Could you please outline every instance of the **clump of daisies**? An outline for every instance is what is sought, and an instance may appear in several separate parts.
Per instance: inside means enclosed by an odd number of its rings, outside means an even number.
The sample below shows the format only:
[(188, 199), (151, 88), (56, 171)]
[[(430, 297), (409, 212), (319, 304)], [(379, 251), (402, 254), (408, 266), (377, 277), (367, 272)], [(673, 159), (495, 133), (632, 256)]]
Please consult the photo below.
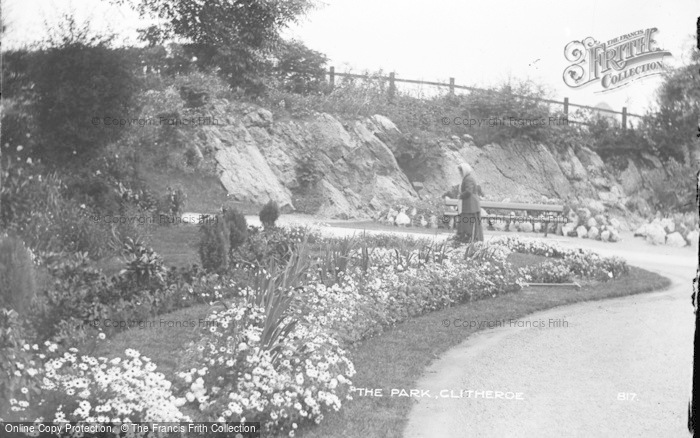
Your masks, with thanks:
[(188, 361), (193, 367), (179, 374), (182, 390), (180, 394), (210, 421), (259, 421), (264, 430), (294, 434), (294, 430), (301, 424), (307, 422), (320, 423), (328, 410), (339, 411), (343, 399), (350, 399), (351, 378), (355, 373), (354, 366), (336, 340), (321, 327), (305, 324), (292, 324), (289, 333), (276, 339), (273, 345), (266, 345), (262, 335), (266, 317), (264, 309), (252, 304), (239, 304), (224, 311), (212, 313), (208, 319), (208, 328), (194, 347)]

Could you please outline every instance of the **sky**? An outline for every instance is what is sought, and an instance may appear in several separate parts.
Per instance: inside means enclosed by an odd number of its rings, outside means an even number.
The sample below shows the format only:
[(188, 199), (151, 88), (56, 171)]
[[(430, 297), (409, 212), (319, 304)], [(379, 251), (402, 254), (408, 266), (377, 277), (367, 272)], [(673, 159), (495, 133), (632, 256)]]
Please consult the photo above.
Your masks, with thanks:
[[(564, 48), (569, 42), (590, 37), (603, 42), (641, 29), (656, 27), (656, 46), (671, 52), (673, 56), (664, 58), (664, 64), (674, 66), (685, 64), (694, 43), (694, 26), (700, 11), (700, 0), (646, 0), (591, 0), (587, 2), (564, 0), (498, 0), (489, 2), (468, 0), (325, 0), (323, 4), (285, 32), (286, 37), (299, 39), (311, 48), (326, 54), (337, 71), (394, 71), (399, 78), (446, 82), (453, 76), (457, 84), (485, 87), (498, 84), (509, 79), (532, 80), (547, 87), (558, 101), (566, 96), (573, 103), (592, 105), (604, 102), (619, 111), (625, 105), (631, 113), (643, 113), (653, 100), (661, 77), (653, 76), (637, 81), (624, 88), (604, 93), (599, 85), (577, 89), (569, 88), (562, 79), (564, 69), (571, 64), (564, 56)], [(41, 38), (49, 27), (65, 12), (73, 11), (79, 20), (89, 20), (92, 27), (117, 32), (126, 44), (137, 42), (135, 30), (142, 25), (134, 11), (112, 5), (107, 0), (6, 0), (5, 15), (9, 18), (10, 31), (3, 43), (4, 47), (22, 45)], [(423, 92), (430, 93), (432, 87), (424, 87)]]

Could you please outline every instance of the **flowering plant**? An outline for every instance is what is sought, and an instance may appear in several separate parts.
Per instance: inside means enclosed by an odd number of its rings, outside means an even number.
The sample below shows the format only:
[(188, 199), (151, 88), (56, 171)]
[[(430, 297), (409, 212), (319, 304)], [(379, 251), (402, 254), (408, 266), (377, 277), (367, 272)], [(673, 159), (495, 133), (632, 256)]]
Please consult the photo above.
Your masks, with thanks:
[(307, 324), (296, 324), (287, 336), (282, 338), (281, 360), (274, 362), (270, 350), (263, 347), (262, 339), (266, 316), (265, 309), (250, 303), (242, 303), (220, 312), (213, 312), (208, 319), (209, 326), (195, 346), (186, 362), (194, 367), (179, 374), (184, 384), (180, 385), (185, 398), (210, 421), (260, 421), (265, 430), (286, 431), (292, 436), (300, 423), (311, 421), (318, 423), (323, 419), (323, 412), (328, 409), (339, 410), (344, 397), (349, 399), (350, 378), (355, 374), (353, 365), (335, 339), (320, 327)]

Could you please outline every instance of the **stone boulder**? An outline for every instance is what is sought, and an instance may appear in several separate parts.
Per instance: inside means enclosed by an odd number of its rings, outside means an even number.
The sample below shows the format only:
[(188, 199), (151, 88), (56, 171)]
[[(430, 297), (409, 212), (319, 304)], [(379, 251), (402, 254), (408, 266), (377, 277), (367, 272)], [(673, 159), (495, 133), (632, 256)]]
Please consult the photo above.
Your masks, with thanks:
[(698, 240), (700, 236), (700, 232), (696, 231), (698, 230), (693, 230), (688, 233), (687, 238), (688, 244), (695, 248), (699, 247), (698, 246)]
[(676, 231), (675, 222), (671, 219), (669, 218), (665, 218), (660, 221), (660, 225), (663, 227), (667, 234), (670, 234), (675, 232)]
[(598, 223), (595, 218), (592, 217), (588, 219), (586, 223), (586, 227), (590, 229), (590, 228), (597, 227), (598, 225)]
[(599, 214), (595, 216), (595, 219), (598, 225), (600, 226), (609, 224), (609, 222), (606, 217), (602, 214)]
[(621, 229), (621, 221), (615, 218), (611, 218), (609, 222), (610, 226), (614, 227), (616, 229)]
[(581, 220), (579, 216), (574, 212), (570, 211), (568, 215), (568, 223), (573, 225), (575, 227), (574, 228), (581, 224)]
[(591, 217), (592, 215), (591, 211), (587, 208), (583, 207), (585, 208), (579, 208), (576, 213), (580, 218), (582, 222), (582, 223), (586, 223)]
[(600, 234), (599, 230), (597, 227), (593, 226), (588, 230), (587, 236), (586, 237), (590, 239), (595, 240), (599, 238)]
[(610, 241), (611, 231), (609, 230), (605, 230), (600, 233), (600, 240), (606, 242)]
[(579, 238), (583, 238), (587, 237), (587, 233), (588, 233), (587, 229), (583, 226), (580, 226), (576, 228), (577, 237), (578, 236)]
[(652, 223), (647, 226), (646, 231), (646, 241), (655, 245), (664, 245), (666, 241), (666, 233), (664, 229), (660, 224), (656, 223)]
[(611, 230), (610, 231), (610, 242), (617, 242), (621, 240), (618, 230), (613, 229)]
[(412, 223), (408, 215), (402, 210), (403, 211), (399, 212), (395, 219), (395, 224), (398, 226), (402, 226), (404, 227)]
[(666, 238), (666, 245), (674, 247), (682, 247), (686, 246), (687, 242), (686, 241), (680, 233), (676, 232), (669, 234)]
[(567, 236), (571, 236), (576, 234), (576, 225), (572, 223), (567, 223), (563, 225), (562, 230), (562, 235)]
[(651, 224), (643, 224), (638, 228), (633, 232), (634, 237), (645, 237), (647, 236), (650, 225)]

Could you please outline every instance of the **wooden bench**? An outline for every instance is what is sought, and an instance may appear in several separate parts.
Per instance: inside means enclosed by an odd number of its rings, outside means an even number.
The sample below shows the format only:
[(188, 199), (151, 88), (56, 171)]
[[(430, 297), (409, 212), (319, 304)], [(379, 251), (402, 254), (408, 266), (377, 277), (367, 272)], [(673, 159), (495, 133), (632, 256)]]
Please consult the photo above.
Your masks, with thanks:
[[(564, 209), (564, 205), (552, 204), (504, 203), (505, 202), (481, 201), (481, 208), (485, 210), (500, 210), (515, 211), (536, 212), (543, 213), (545, 217), (537, 216), (530, 216), (528, 212), (527, 220), (522, 220), (522, 216), (516, 216), (490, 213), (481, 219), (486, 221), (499, 220), (505, 221), (509, 224), (511, 221), (536, 222), (541, 222), (543, 226), (545, 238), (548, 233), (548, 225), (551, 223), (567, 223), (568, 219), (563, 216)], [(461, 201), (457, 199), (445, 198), (445, 217), (451, 217), (450, 224), (456, 225), (455, 219), (461, 213), (459, 212)]]

